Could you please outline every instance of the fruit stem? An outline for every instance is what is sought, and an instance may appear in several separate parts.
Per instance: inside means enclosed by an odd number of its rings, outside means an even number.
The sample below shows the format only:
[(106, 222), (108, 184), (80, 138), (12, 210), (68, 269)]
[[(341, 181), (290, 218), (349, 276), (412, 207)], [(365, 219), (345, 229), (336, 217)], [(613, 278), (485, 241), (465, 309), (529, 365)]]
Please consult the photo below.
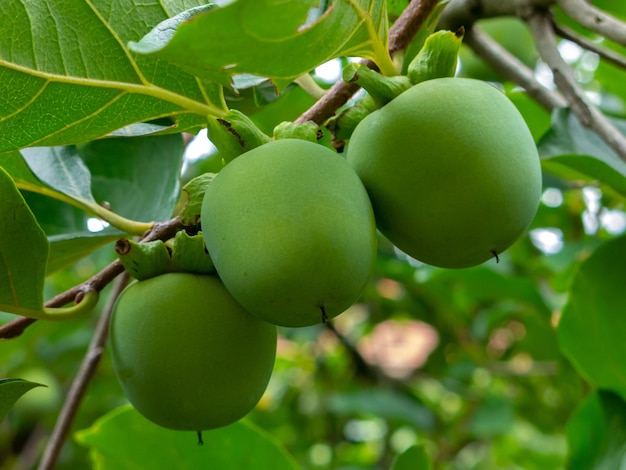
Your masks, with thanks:
[(44, 307), (40, 315), (34, 315), (31, 317), (43, 320), (65, 320), (79, 317), (91, 311), (97, 303), (99, 298), (99, 292), (95, 290), (90, 290), (86, 291), (80, 291), (75, 298), (75, 304), (69, 307)]
[(382, 106), (389, 102), (406, 90), (412, 85), (406, 76), (399, 76), (387, 77), (369, 68), (365, 65), (357, 63), (350, 63), (344, 68), (342, 77), (345, 82), (355, 82), (360, 86), (366, 90), (378, 106)]

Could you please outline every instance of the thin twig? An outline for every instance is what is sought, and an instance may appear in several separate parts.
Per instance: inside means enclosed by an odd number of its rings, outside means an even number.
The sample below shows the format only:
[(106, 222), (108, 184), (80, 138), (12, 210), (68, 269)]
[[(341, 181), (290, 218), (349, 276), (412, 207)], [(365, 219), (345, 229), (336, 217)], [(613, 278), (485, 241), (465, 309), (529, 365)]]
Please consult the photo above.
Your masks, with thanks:
[(0, 339), (8, 339), (16, 337), (22, 334), (25, 329), (37, 321), (36, 319), (24, 317), (20, 317), (12, 321), (1, 326), (0, 327)]
[(557, 46), (557, 40), (548, 11), (535, 11), (526, 18), (530, 29), (543, 60), (551, 69), (555, 84), (566, 99), (572, 111), (582, 124), (596, 132), (622, 159), (626, 161), (626, 137), (618, 130), (614, 126), (608, 118), (589, 102), (584, 91), (577, 82), (571, 69), (560, 55)]
[(526, 90), (528, 94), (549, 111), (557, 107), (562, 107), (568, 104), (562, 96), (550, 90), (537, 81), (533, 71), (475, 24), (466, 34), (464, 40), (471, 48), (495, 70), (505, 78), (520, 86)]
[(422, 1), (412, 0), (394, 23), (389, 32), (389, 53), (392, 58), (398, 51), (406, 49), (437, 6), (439, 0), (420, 0)]
[(571, 29), (553, 22), (553, 26), (557, 34), (563, 38), (575, 43), (583, 48), (599, 55), (602, 59), (615, 65), (626, 69), (626, 57), (617, 52), (602, 46), (578, 34)]
[[(49, 300), (44, 304), (46, 308), (55, 307), (61, 307), (73, 301), (79, 293), (88, 290), (95, 290), (99, 292), (125, 270), (119, 260), (115, 260), (98, 273), (82, 283), (67, 290), (61, 293)], [(156, 223), (151, 231), (147, 233), (141, 242), (146, 242), (160, 239), (165, 240), (172, 237), (182, 226), (180, 219), (177, 217), (166, 222)], [(6, 339), (18, 336), (28, 327), (37, 321), (30, 318), (21, 317), (4, 325), (0, 326), (0, 339)]]
[(114, 285), (107, 304), (99, 320), (87, 352), (84, 357), (79, 370), (74, 379), (46, 447), (38, 468), (40, 470), (48, 470), (53, 469), (71, 428), (73, 422), (89, 384), (96, 370), (102, 356), (108, 335), (109, 322), (115, 301), (127, 283), (129, 277), (126, 273), (117, 279)]
[(438, 25), (439, 28), (455, 31), (460, 27), (464, 26), (466, 30), (470, 29), (474, 23), (480, 20), (490, 18), (512, 16), (521, 16), (521, 12), (530, 8), (548, 8), (556, 1), (554, 0), (451, 0), (443, 12)]
[(595, 32), (604, 37), (624, 46), (626, 46), (626, 24), (602, 10), (583, 0), (557, 0), (556, 2), (566, 14), (583, 26)]
[[(437, 5), (438, 0), (413, 0), (398, 18), (389, 31), (389, 50), (392, 54), (407, 47), (416, 33), (421, 27)], [(356, 83), (347, 83), (340, 80), (319, 100), (299, 117), (295, 122), (300, 123), (311, 121), (320, 125), (328, 119), (360, 89)], [(361, 61), (371, 68), (376, 68), (375, 64), (370, 61)]]

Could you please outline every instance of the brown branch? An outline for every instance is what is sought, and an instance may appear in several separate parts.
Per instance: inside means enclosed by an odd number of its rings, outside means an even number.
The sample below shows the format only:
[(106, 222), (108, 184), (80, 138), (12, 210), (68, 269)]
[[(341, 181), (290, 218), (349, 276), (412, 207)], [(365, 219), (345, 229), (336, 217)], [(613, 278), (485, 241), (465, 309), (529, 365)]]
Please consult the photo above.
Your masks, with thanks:
[(626, 24), (602, 10), (590, 4), (589, 2), (581, 0), (557, 0), (556, 2), (566, 14), (583, 26), (598, 34), (619, 44), (626, 46)]
[(38, 468), (40, 470), (49, 470), (54, 468), (59, 455), (66, 440), (77, 412), (91, 380), (94, 375), (103, 353), (107, 338), (110, 318), (117, 298), (127, 283), (129, 276), (125, 274), (118, 278), (109, 297), (108, 302), (99, 320), (90, 344), (81, 364), (80, 368), (74, 379), (46, 447)]
[(555, 0), (518, 0), (514, 1), (492, 0), (451, 0), (445, 9), (440, 20), (438, 27), (442, 29), (446, 29), (456, 31), (459, 27), (464, 26), (466, 31), (470, 29), (474, 23), (481, 19), (506, 16), (522, 16), (521, 12), (529, 8), (547, 8), (553, 4)]
[(503, 77), (524, 88), (532, 98), (542, 105), (545, 109), (550, 110), (557, 107), (562, 107), (568, 105), (562, 96), (550, 90), (537, 81), (533, 71), (476, 25), (469, 30), (465, 36), (464, 41), (468, 45), (495, 70), (500, 73)]
[(412, 0), (395, 22), (389, 32), (389, 53), (392, 58), (398, 51), (406, 49), (434, 10), (438, 3), (438, 0)]
[[(67, 290), (61, 293), (49, 300), (44, 304), (46, 308), (61, 307), (74, 301), (81, 293), (94, 290), (99, 292), (125, 270), (119, 260), (115, 260), (97, 274), (82, 283)], [(142, 242), (147, 242), (159, 239), (165, 240), (171, 238), (182, 226), (180, 219), (177, 217), (166, 222), (156, 223), (151, 231), (150, 230), (142, 240)], [(21, 334), (26, 328), (35, 323), (36, 319), (20, 317), (4, 325), (0, 326), (0, 339), (6, 339), (15, 337)]]
[(556, 85), (566, 99), (571, 110), (582, 124), (597, 133), (622, 159), (626, 161), (626, 137), (618, 130), (614, 126), (608, 118), (589, 102), (584, 91), (577, 82), (571, 69), (563, 59), (560, 54), (557, 47), (557, 39), (552, 26), (552, 20), (546, 11), (535, 11), (526, 18), (528, 24), (542, 58), (552, 71), (554, 81)]
[[(432, 12), (439, 0), (413, 0), (398, 18), (389, 31), (389, 50), (392, 54), (406, 48)], [(311, 121), (320, 125), (335, 114), (337, 110), (342, 106), (359, 90), (359, 86), (354, 83), (346, 83), (340, 80), (319, 100), (299, 117), (295, 122), (300, 123)], [(375, 68), (375, 64), (370, 61), (362, 61), (371, 68)]]

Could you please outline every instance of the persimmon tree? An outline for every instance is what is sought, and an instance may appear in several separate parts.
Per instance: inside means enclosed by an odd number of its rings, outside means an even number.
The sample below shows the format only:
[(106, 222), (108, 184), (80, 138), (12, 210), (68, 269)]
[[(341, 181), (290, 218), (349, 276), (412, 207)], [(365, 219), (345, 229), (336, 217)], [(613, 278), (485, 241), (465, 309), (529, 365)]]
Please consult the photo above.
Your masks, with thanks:
[[(626, 294), (622, 285), (626, 275), (626, 135), (626, 5), (610, 0), (297, 0), (289, 1), (121, 0), (10, 0), (0, 3), (0, 91), (0, 462), (9, 468), (392, 468), (483, 469), (621, 468), (626, 457)], [(510, 248), (477, 267), (444, 270), (409, 257), (380, 233), (372, 276), (356, 303), (331, 320), (321, 310), (319, 324), (300, 328), (279, 327), (275, 366), (269, 386), (253, 411), (240, 421), (204, 433), (201, 446), (193, 433), (164, 429), (150, 422), (130, 406), (116, 378), (108, 343), (109, 321), (117, 298), (131, 279), (205, 268), (218, 278), (202, 244), (201, 201), (216, 174), (241, 154), (279, 138), (305, 139), (343, 156), (354, 128), (364, 117), (419, 81), (454, 76), (489, 82), (514, 104), (533, 137), (541, 162), (543, 182), (540, 206), (530, 226)], [(267, 249), (247, 239), (248, 254)], [(440, 184), (454, 195), (455, 186)]]

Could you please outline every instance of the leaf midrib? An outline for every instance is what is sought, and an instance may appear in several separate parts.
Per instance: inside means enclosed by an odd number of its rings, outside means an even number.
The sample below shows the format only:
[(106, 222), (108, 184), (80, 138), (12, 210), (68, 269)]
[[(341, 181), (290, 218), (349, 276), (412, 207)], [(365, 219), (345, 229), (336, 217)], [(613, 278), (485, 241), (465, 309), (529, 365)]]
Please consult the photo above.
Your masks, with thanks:
[[(53, 82), (71, 85), (119, 90), (126, 93), (143, 95), (155, 98), (178, 105), (182, 108), (199, 115), (206, 116), (211, 116), (221, 118), (225, 115), (225, 111), (209, 104), (199, 102), (190, 98), (155, 85), (151, 83), (139, 84), (107, 80), (85, 78), (81, 77), (65, 76), (48, 72), (37, 70), (0, 59), (0, 66), (9, 69)], [(13, 112), (12, 116), (18, 113), (25, 108), (22, 107), (18, 110)]]

